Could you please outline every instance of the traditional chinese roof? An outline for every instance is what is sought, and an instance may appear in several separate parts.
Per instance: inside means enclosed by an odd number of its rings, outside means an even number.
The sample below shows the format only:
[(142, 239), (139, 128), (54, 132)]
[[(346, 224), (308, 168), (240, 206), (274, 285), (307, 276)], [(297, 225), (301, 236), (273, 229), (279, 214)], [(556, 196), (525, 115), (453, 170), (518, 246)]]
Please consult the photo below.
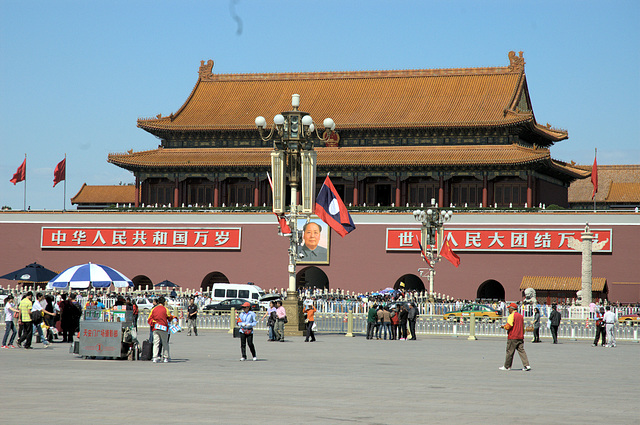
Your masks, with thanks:
[(158, 136), (167, 132), (255, 130), (254, 118), (261, 115), (270, 119), (277, 114), (291, 109), (291, 94), (301, 94), (301, 110), (309, 113), (319, 124), (327, 116), (331, 117), (340, 129), (461, 128), (503, 127), (519, 125), (547, 144), (568, 138), (567, 132), (540, 125), (536, 122), (530, 103), (524, 70), (524, 58), (509, 52), (510, 65), (506, 67), (372, 71), (251, 74), (212, 74), (213, 61), (202, 62), (196, 84), (186, 101), (176, 112), (169, 115), (138, 120), (138, 126)]
[[(640, 203), (640, 165), (598, 165), (598, 191), (595, 197), (596, 203), (630, 203), (635, 204)], [(581, 203), (592, 203), (592, 196), (593, 186), (590, 178), (573, 182), (570, 186), (568, 192), (568, 199), (570, 204)], [(576, 165), (573, 167), (582, 169), (591, 173), (591, 166)]]
[[(520, 286), (520, 290), (523, 290), (527, 288), (533, 288), (534, 290), (557, 291), (578, 291), (582, 289), (582, 284), (581, 277), (566, 277), (544, 276), (524, 276)], [(606, 278), (600, 278), (592, 277), (592, 291), (603, 292), (606, 285)]]
[(90, 186), (84, 183), (76, 195), (71, 200), (72, 204), (114, 204), (118, 203), (123, 204), (135, 202), (135, 186), (130, 185)]
[[(541, 163), (556, 171), (574, 178), (582, 178), (588, 176), (589, 172), (552, 159), (548, 149), (537, 148), (533, 149), (513, 144), (509, 145), (439, 146), (391, 146), (369, 147), (316, 148), (319, 167), (324, 169), (361, 167), (370, 168), (411, 167), (483, 166), (508, 166)], [(108, 161), (122, 167), (133, 171), (142, 169), (193, 168), (222, 169), (231, 167), (238, 168), (261, 168), (270, 166), (270, 153), (273, 149), (263, 148), (182, 148), (168, 149), (161, 148), (153, 150), (118, 154), (109, 154)]]

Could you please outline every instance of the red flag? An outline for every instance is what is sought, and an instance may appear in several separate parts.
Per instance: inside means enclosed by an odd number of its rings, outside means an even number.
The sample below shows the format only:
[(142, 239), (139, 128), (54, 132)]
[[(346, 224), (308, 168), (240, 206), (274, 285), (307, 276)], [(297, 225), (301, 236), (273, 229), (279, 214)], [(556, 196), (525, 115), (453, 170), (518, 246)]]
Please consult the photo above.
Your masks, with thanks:
[(594, 158), (594, 162), (592, 168), (591, 177), (591, 181), (593, 185), (592, 199), (594, 199), (595, 195), (598, 191), (598, 176), (597, 163), (596, 158)]
[[(282, 214), (274, 213), (277, 217), (280, 228), (280, 233), (284, 234), (282, 235), (287, 235), (292, 233), (291, 229), (287, 223), (284, 214)], [(267, 173), (267, 177), (273, 193), (273, 183), (269, 173)]]
[(20, 165), (10, 181), (11, 182), (15, 185), (17, 183), (26, 180), (26, 157), (21, 165)]
[(66, 158), (59, 163), (57, 165), (54, 171), (53, 187), (54, 187), (61, 181), (65, 180), (66, 178)]
[(448, 240), (445, 239), (440, 252), (440, 255), (448, 260), (456, 267), (458, 267), (460, 263), (460, 259), (459, 256), (452, 251)]
[(352, 231), (356, 228), (350, 215), (347, 209), (331, 181), (328, 174), (320, 190), (317, 197), (314, 211), (317, 216), (343, 237)]
[(418, 244), (423, 258), (430, 268), (432, 268), (433, 267), (426, 254), (420, 241), (418, 239)]

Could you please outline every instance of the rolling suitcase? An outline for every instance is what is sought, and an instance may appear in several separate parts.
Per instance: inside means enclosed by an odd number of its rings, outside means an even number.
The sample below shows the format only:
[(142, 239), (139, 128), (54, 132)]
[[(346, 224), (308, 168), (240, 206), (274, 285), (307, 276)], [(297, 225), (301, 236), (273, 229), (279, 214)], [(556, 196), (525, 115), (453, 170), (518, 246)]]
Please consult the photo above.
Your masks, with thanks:
[(144, 340), (142, 343), (142, 348), (140, 356), (140, 360), (146, 361), (150, 361), (152, 360), (153, 350), (153, 346), (148, 340)]

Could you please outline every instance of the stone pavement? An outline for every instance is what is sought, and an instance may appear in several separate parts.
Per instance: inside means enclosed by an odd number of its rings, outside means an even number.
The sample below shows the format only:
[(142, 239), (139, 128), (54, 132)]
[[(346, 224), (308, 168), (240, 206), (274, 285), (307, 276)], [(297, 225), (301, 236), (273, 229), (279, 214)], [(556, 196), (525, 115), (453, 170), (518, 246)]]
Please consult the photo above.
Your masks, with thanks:
[(498, 371), (504, 360), (505, 338), (482, 338), (476, 341), (460, 338), (421, 336), (418, 341), (368, 341), (362, 336), (347, 338), (342, 335), (319, 334), (316, 343), (304, 343), (302, 337), (289, 337), (288, 342), (267, 342), (263, 331), (255, 335), (259, 361), (240, 362), (239, 340), (222, 331), (201, 331), (198, 337), (178, 333), (171, 338), (172, 364), (158, 364), (140, 361), (83, 359), (68, 353), (68, 344), (55, 344), (49, 350), (36, 343), (33, 350), (0, 350), (2, 423), (93, 424), (137, 423), (144, 424), (254, 423), (259, 424), (474, 424), (483, 423), (506, 424), (593, 423), (626, 424), (640, 423), (638, 399), (640, 394), (640, 345), (632, 342), (621, 342), (616, 349), (595, 348), (587, 341), (562, 341), (557, 346), (545, 341), (540, 344), (525, 344), (533, 370), (525, 373), (516, 353), (512, 372)]

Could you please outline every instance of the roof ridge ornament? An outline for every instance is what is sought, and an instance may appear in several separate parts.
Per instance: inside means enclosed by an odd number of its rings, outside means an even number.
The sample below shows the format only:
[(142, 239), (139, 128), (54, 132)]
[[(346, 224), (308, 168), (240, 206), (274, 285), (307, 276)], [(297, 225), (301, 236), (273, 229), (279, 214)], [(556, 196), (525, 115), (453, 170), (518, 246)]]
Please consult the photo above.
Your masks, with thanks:
[(510, 61), (509, 70), (512, 72), (524, 72), (524, 68), (525, 62), (523, 56), (523, 51), (519, 51), (519, 55), (517, 57), (515, 51), (509, 51), (508, 56)]
[(198, 71), (200, 79), (211, 79), (213, 76), (212, 70), (214, 63), (213, 59), (209, 59), (206, 63), (206, 65), (204, 60), (201, 60), (201, 64)]

